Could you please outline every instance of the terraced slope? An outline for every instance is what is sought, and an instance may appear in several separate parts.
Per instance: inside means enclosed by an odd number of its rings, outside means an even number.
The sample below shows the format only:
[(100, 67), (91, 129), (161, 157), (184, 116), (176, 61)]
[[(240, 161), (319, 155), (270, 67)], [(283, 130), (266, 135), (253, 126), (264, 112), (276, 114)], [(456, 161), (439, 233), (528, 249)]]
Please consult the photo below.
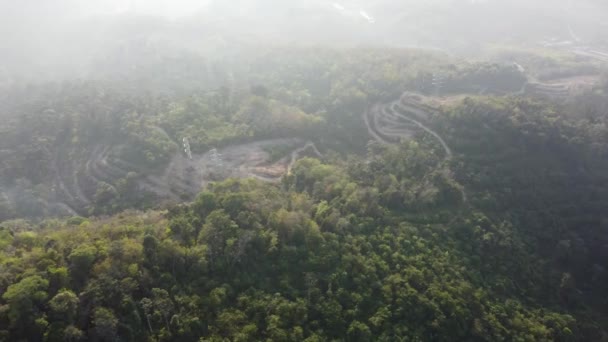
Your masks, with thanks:
[(399, 100), (385, 104), (374, 105), (370, 110), (364, 113), (364, 121), (370, 134), (375, 140), (386, 144), (399, 142), (404, 139), (410, 139), (415, 135), (417, 131), (423, 131), (431, 135), (443, 148), (447, 157), (452, 157), (452, 151), (443, 138), (436, 132), (423, 123), (427, 121), (432, 114), (433, 110), (421, 102), (418, 96), (410, 93), (404, 93)]
[[(230, 146), (222, 149), (209, 151), (203, 154), (194, 154), (191, 159), (177, 148), (169, 163), (160, 171), (148, 170), (130, 161), (120, 157), (120, 151), (123, 145), (98, 145), (93, 147), (83, 165), (78, 165), (72, 162), (60, 163), (60, 157), (53, 160), (55, 176), (53, 181), (54, 195), (52, 202), (56, 203), (57, 211), (65, 215), (87, 214), (90, 208), (102, 201), (104, 196), (115, 196), (121, 192), (121, 183), (130, 178), (136, 178), (136, 190), (142, 196), (153, 196), (158, 201), (178, 202), (192, 197), (199, 193), (204, 186), (212, 181), (222, 180), (230, 177), (241, 178), (253, 177), (264, 181), (279, 182), (283, 175), (289, 172), (297, 160), (303, 155), (323, 157), (313, 142), (295, 139), (284, 139), (264, 140), (251, 143)], [(271, 163), (267, 148), (281, 145), (298, 146), (276, 161)]]

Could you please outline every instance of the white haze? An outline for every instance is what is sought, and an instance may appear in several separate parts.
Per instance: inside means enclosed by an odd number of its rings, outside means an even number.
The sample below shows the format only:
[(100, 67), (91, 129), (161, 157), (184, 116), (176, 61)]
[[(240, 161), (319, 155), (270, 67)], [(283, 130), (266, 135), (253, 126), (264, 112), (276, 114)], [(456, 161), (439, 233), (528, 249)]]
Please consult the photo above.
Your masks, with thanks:
[[(572, 43), (600, 46), (607, 46), (608, 6), (604, 0), (373, 0), (363, 1), (341, 0), (68, 0), (0, 0), (0, 84), (18, 80), (30, 81), (79, 77), (98, 77), (100, 70), (111, 73), (114, 61), (121, 61), (115, 68), (137, 65), (149, 59), (191, 53), (219, 59), (230, 51), (263, 45), (379, 46), (429, 48), (456, 54), (474, 54), (487, 45), (504, 45), (537, 46), (543, 42)], [(129, 50), (129, 61), (116, 54)]]

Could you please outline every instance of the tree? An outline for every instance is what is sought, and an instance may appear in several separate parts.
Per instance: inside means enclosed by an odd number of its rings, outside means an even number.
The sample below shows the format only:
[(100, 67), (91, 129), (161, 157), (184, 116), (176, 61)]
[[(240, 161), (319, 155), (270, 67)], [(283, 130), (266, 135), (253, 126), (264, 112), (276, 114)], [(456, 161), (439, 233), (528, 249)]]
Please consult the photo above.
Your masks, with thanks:
[(358, 342), (362, 342), (371, 341), (371, 336), (372, 338), (371, 332), (368, 326), (358, 321), (353, 321), (348, 328), (347, 335), (349, 341)]
[(169, 226), (172, 237), (183, 245), (189, 247), (193, 245), (196, 241), (198, 231), (193, 222), (192, 218), (186, 215), (180, 215), (180, 216), (172, 218)]
[(115, 341), (117, 336), (117, 330), (118, 320), (110, 309), (99, 307), (94, 310), (93, 316), (92, 320), (93, 328), (91, 336), (92, 340), (97, 341)]
[(214, 193), (208, 192), (201, 192), (197, 197), (193, 205), (194, 211), (200, 218), (204, 219), (210, 213), (215, 210), (217, 205)]
[(69, 256), (70, 265), (70, 269), (76, 281), (82, 283), (88, 275), (97, 257), (97, 249), (95, 246), (89, 245), (84, 244), (79, 246), (72, 251)]
[(118, 197), (118, 193), (116, 188), (105, 182), (100, 182), (97, 187), (94, 199), (97, 205), (101, 207), (107, 205), (111, 201)]
[(155, 315), (162, 317), (167, 333), (170, 333), (169, 317), (171, 317), (174, 310), (174, 304), (166, 290), (157, 288), (152, 288), (152, 304), (155, 311), (154, 312)]
[(208, 215), (199, 236), (199, 241), (207, 245), (208, 247), (208, 255), (211, 263), (218, 261), (224, 254), (227, 241), (236, 237), (239, 227), (224, 210), (215, 210)]
[(75, 342), (82, 341), (84, 338), (84, 333), (79, 329), (73, 325), (68, 325), (64, 330), (64, 340), (67, 342)]
[(11, 328), (15, 330), (23, 336), (28, 336), (34, 339), (42, 333), (38, 331), (36, 329), (28, 330), (35, 326), (35, 320), (43, 317), (41, 311), (41, 305), (48, 295), (46, 291), (49, 285), (49, 281), (37, 275), (33, 275), (24, 278), (17, 283), (9, 286), (2, 297), (9, 305), (8, 316)]
[(153, 269), (157, 263), (158, 259), (158, 254), (159, 242), (157, 238), (152, 235), (148, 234), (144, 236), (143, 245), (144, 261), (149, 268)]
[(49, 306), (52, 312), (55, 319), (59, 320), (63, 320), (67, 322), (72, 322), (76, 315), (79, 303), (79, 300), (76, 294), (70, 290), (64, 289), (55, 295), (49, 302)]

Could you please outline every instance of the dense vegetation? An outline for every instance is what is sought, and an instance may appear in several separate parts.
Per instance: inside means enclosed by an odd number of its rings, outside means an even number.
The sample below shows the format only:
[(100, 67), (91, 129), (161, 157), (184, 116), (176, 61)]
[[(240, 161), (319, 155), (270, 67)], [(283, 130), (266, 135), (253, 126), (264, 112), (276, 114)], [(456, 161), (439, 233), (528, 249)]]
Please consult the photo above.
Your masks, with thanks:
[[(145, 190), (133, 191), (138, 181), (147, 176), (159, 174), (180, 150), (182, 137), (188, 137), (193, 153), (204, 153), (210, 149), (267, 138), (298, 137), (320, 141), (325, 147), (341, 151), (359, 151), (365, 148), (365, 128), (359, 117), (369, 103), (395, 97), (404, 89), (416, 89), (416, 75), (440, 58), (430, 55), (398, 51), (388, 54), (373, 50), (352, 51), (356, 59), (350, 57), (351, 51), (322, 50), (302, 50), (298, 58), (293, 50), (262, 51), (252, 55), (241, 65), (223, 64), (217, 72), (230, 87), (213, 88), (218, 77), (203, 77), (195, 84), (167, 93), (165, 88), (134, 90), (134, 85), (141, 81), (136, 74), (127, 80), (79, 81), (28, 86), (14, 85), (1, 92), (0, 125), (0, 220), (18, 217), (40, 218), (66, 213), (52, 203), (64, 202), (80, 215), (115, 213), (128, 208), (148, 208), (158, 201), (155, 194)], [(106, 172), (91, 175), (95, 162), (101, 160), (118, 161), (122, 172)], [(182, 68), (199, 69), (208, 62), (178, 59), (164, 66), (170, 69), (177, 63)], [(154, 84), (165, 80), (166, 74), (159, 73)], [(187, 68), (179, 63), (189, 63)]]
[[(190, 90), (189, 94), (128, 93), (101, 82), (14, 89), (2, 102), (0, 178), (5, 193), (0, 200), (0, 240), (0, 340), (11, 341), (513, 341), (600, 341), (608, 339), (607, 204), (608, 103), (606, 82), (566, 103), (513, 96), (472, 97), (445, 105), (427, 122), (445, 138), (455, 154), (450, 158), (431, 135), (423, 132), (392, 147), (370, 141), (361, 114), (372, 103), (393, 100), (404, 90), (433, 94), (433, 66), (445, 76), (447, 93), (486, 89), (494, 95), (516, 91), (525, 79), (513, 65), (481, 64), (454, 65), (425, 55), (363, 51), (350, 54), (308, 50), (261, 55), (236, 71), (250, 83), (211, 90)], [(180, 137), (190, 136), (195, 154), (221, 145), (295, 135), (314, 140), (327, 152), (324, 160), (302, 158), (278, 185), (251, 179), (230, 179), (213, 183), (188, 203), (144, 211), (128, 210), (114, 216), (99, 216), (128, 208), (151, 208), (157, 203), (133, 182), (139, 174), (90, 188), (96, 199), (84, 214), (66, 219), (41, 219), (49, 213), (35, 201), (53, 201), (54, 168), (86, 164), (87, 157), (101, 142), (121, 146), (112, 152), (144, 169), (161, 170), (177, 151)]]

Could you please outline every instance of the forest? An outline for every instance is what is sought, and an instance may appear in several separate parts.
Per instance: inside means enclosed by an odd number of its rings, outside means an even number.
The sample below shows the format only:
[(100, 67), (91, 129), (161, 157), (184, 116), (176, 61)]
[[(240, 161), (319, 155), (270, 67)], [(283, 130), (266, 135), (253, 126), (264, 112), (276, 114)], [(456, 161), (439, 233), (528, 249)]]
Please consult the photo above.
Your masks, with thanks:
[[(280, 50), (262, 52), (233, 73), (249, 81), (218, 89), (203, 82), (173, 93), (151, 89), (127, 91), (136, 80), (115, 84), (112, 80), (12, 86), (2, 93), (0, 232), (0, 341), (600, 341), (608, 339), (607, 253), (608, 158), (608, 82), (605, 76), (563, 98), (561, 91), (548, 87), (518, 92), (527, 83), (537, 82), (507, 62), (458, 64), (439, 55), (403, 50)], [(192, 184), (176, 201), (154, 192), (152, 181), (183, 158), (180, 137), (188, 137), (194, 158), (216, 149), (268, 139), (304, 137), (319, 148), (318, 155), (302, 154), (277, 181), (225, 174), (198, 187)], [(268, 144), (270, 159), (279, 160), (294, 147)], [(401, 97), (401, 101), (373, 111), (374, 105)], [(595, 64), (574, 65), (572, 70), (598, 69)], [(445, 82), (431, 81), (439, 73)], [(531, 68), (539, 57), (529, 58)]]

